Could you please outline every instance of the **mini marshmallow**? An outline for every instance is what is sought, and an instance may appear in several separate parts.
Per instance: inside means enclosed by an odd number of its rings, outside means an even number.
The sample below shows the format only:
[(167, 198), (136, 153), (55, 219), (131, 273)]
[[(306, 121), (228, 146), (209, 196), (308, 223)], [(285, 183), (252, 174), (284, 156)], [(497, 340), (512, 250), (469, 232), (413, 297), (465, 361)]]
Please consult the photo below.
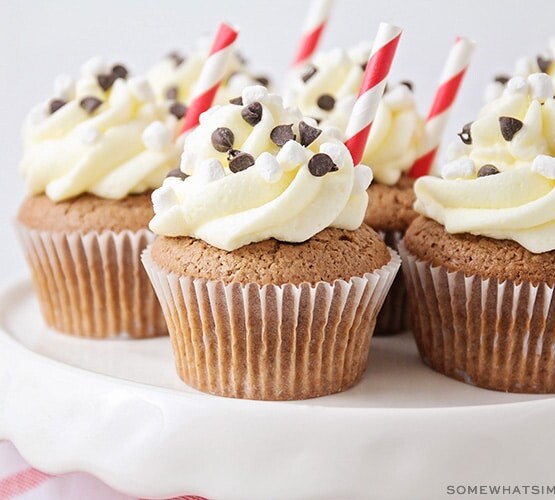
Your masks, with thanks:
[(248, 75), (244, 73), (239, 72), (234, 74), (229, 78), (227, 82), (227, 86), (230, 91), (234, 92), (241, 93), (242, 90), (250, 85), (252, 85), (253, 81)]
[(147, 79), (143, 77), (138, 76), (127, 79), (127, 84), (130, 91), (134, 96), (136, 98), (141, 101), (146, 102), (155, 101), (155, 95), (153, 90), (150, 84)]
[(143, 143), (148, 150), (161, 151), (168, 147), (172, 142), (172, 133), (166, 125), (159, 121), (154, 121), (145, 128), (142, 134), (142, 139)]
[(320, 146), (320, 152), (326, 154), (331, 157), (331, 158), (339, 170), (344, 164), (346, 160), (346, 156), (348, 155), (348, 151), (344, 145), (328, 142), (324, 143)]
[(549, 179), (555, 179), (555, 158), (551, 156), (540, 154), (534, 160), (532, 164), (531, 170)]
[(447, 145), (446, 152), (446, 157), (448, 161), (452, 161), (457, 159), (469, 153), (471, 149), (471, 146), (465, 144), (460, 141), (454, 141)]
[(463, 157), (445, 164), (441, 170), (441, 174), (444, 179), (449, 180), (471, 177), (475, 174), (475, 165), (473, 161), (469, 158)]
[(225, 172), (223, 166), (220, 161), (214, 158), (210, 158), (201, 162), (196, 170), (195, 177), (200, 183), (206, 184), (225, 178)]
[(199, 124), (202, 124), (206, 122), (209, 118), (211, 116), (218, 111), (221, 107), (221, 105), (214, 105), (199, 115)]
[(315, 119), (311, 117), (303, 116), (303, 121), (310, 126), (318, 128), (318, 123)]
[(544, 73), (535, 73), (528, 76), (528, 82), (530, 89), (530, 96), (532, 99), (536, 99), (542, 102), (548, 99), (553, 97), (554, 90), (552, 81), (550, 76)]
[(91, 126), (87, 126), (82, 128), (79, 132), (79, 137), (82, 143), (86, 145), (91, 145), (98, 141), (101, 136), (101, 132), (97, 127)]
[(101, 74), (109, 73), (109, 66), (107, 62), (102, 56), (97, 56), (90, 59), (84, 63), (81, 67), (81, 72), (82, 76), (87, 77), (95, 77)]
[(342, 142), (345, 140), (345, 136), (342, 130), (337, 127), (333, 126), (324, 126), (322, 129), (325, 134)]
[(360, 164), (354, 169), (354, 187), (356, 191), (362, 192), (367, 190), (371, 183), (373, 179), (373, 173), (370, 167)]
[(532, 61), (525, 57), (522, 57), (516, 60), (514, 74), (520, 76), (525, 77), (534, 71), (534, 69), (532, 66)]
[(291, 170), (308, 160), (309, 151), (299, 143), (294, 140), (291, 140), (286, 142), (277, 155), (276, 158), (285, 171)]
[(266, 101), (267, 105), (274, 106), (278, 108), (280, 108), (284, 107), (283, 99), (281, 95), (273, 93), (272, 94), (268, 94)]
[(179, 200), (172, 186), (165, 182), (160, 188), (153, 191), (151, 198), (153, 205), (153, 210), (155, 214), (157, 214), (168, 210), (179, 203)]
[(181, 156), (180, 167), (181, 171), (188, 175), (194, 175), (196, 169), (197, 159), (195, 154), (188, 150), (184, 150)]
[(268, 95), (267, 89), (260, 85), (253, 85), (243, 89), (242, 94), (243, 105), (247, 105), (253, 102), (264, 100)]
[(520, 76), (515, 76), (508, 81), (506, 87), (506, 92), (513, 94), (517, 94), (520, 93), (524, 94), (528, 92), (528, 86), (527, 82), (525, 78)]
[(36, 126), (43, 122), (49, 115), (48, 110), (47, 103), (43, 102), (31, 108), (28, 115), (28, 121), (32, 126)]
[(62, 99), (67, 101), (73, 98), (75, 93), (75, 82), (73, 78), (69, 75), (61, 74), (56, 77), (54, 81), (54, 96), (57, 98)]
[(409, 88), (405, 85), (399, 84), (383, 95), (382, 101), (388, 105), (392, 110), (401, 110), (406, 109), (410, 107), (414, 104), (414, 98), (413, 94)]
[(255, 163), (255, 167), (262, 178), (269, 183), (273, 183), (278, 182), (282, 178), (283, 172), (283, 168), (275, 157), (271, 154), (267, 152), (264, 152), (257, 158)]
[(499, 98), (503, 93), (505, 87), (502, 83), (498, 82), (489, 82), (484, 90), (484, 94), (483, 98), (486, 103), (489, 103)]

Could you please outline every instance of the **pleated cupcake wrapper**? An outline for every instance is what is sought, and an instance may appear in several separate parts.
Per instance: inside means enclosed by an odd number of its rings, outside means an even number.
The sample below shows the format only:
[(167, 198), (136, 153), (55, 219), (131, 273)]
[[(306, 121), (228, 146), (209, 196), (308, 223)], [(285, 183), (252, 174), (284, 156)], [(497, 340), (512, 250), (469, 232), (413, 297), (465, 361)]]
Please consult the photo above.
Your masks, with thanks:
[(32, 276), (45, 322), (53, 329), (78, 336), (99, 338), (118, 337), (146, 338), (167, 334), (167, 329), (160, 306), (140, 260), (140, 256), (145, 247), (154, 240), (154, 235), (147, 230), (115, 232), (111, 231), (81, 233), (77, 232), (63, 233), (33, 230), (21, 224), (15, 225), (32, 271)]
[(483, 278), (478, 275), (467, 276), (462, 272), (452, 272), (442, 267), (433, 267), (430, 263), (416, 259), (401, 242), (399, 250), (403, 259), (403, 267), (412, 313), (412, 328), (422, 358), (426, 364), (441, 373), (461, 381), (484, 388), (513, 392), (546, 393), (555, 393), (555, 303), (553, 289), (545, 284), (534, 285), (528, 281), (518, 284), (508, 280), (501, 282), (494, 278)]
[(164, 271), (153, 262), (148, 248), (143, 254), (143, 262), (162, 306), (171, 337), (178, 374), (187, 384), (201, 391), (228, 397), (268, 400), (283, 400), (304, 399), (343, 391), (356, 384), (364, 374), (371, 339), (377, 314), (400, 266), (398, 253), (391, 251), (391, 261), (378, 270), (359, 277), (327, 283), (292, 285), (225, 284), (221, 281), (193, 278)]
[[(403, 274), (399, 272), (396, 277), (386, 298), (377, 319), (375, 331), (375, 336), (385, 336), (397, 334), (406, 331), (410, 329), (410, 311)], [(404, 232), (396, 231), (377, 231), (387, 245), (397, 251), (400, 242), (404, 236)]]

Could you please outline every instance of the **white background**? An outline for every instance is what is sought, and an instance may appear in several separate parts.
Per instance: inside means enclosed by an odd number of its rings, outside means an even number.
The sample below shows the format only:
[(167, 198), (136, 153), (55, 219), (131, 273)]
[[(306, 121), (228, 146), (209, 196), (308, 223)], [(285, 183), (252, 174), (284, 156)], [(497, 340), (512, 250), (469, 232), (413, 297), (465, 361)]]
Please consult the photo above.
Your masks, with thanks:
[[(94, 0), (0, 0), (0, 148), (3, 160), (0, 182), (0, 281), (26, 273), (25, 267), (12, 227), (12, 220), (24, 195), (23, 185), (17, 171), (20, 154), (20, 127), (25, 114), (32, 104), (51, 96), (53, 78), (60, 73), (76, 74), (81, 63), (92, 56), (101, 54), (127, 64), (135, 74), (145, 70), (161, 56), (174, 48), (185, 49), (196, 37), (214, 31), (220, 20), (227, 19), (241, 28), (239, 45), (255, 70), (278, 77), (284, 74), (294, 53), (308, 2), (300, 0)], [(370, 0), (337, 0), (330, 23), (323, 39), (322, 49), (338, 45), (347, 46), (373, 37), (380, 20), (388, 21), (403, 27), (404, 32), (392, 73), (392, 79), (412, 79), (422, 114), (427, 111), (445, 57), (456, 35), (467, 35), (478, 42), (474, 60), (454, 110), (446, 136), (448, 142), (462, 124), (472, 120), (481, 105), (484, 85), (494, 74), (511, 71), (517, 58), (524, 55), (534, 56), (545, 49), (549, 37), (555, 34), (555, 1), (550, 0)]]

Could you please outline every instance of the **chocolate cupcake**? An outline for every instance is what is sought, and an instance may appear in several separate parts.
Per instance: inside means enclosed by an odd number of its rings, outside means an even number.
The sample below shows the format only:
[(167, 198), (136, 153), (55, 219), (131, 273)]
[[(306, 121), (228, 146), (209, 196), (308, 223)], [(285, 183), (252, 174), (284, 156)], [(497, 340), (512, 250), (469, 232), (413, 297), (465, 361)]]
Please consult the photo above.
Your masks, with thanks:
[[(413, 180), (407, 174), (417, 157), (424, 134), (424, 120), (418, 115), (411, 82), (406, 81), (387, 88), (378, 108), (361, 162), (373, 168), (374, 180), (368, 191), (369, 203), (364, 222), (380, 233), (387, 245), (396, 248), (410, 222), (417, 216), (412, 207), (414, 201)], [(297, 104), (305, 115), (313, 117), (323, 125), (332, 125), (344, 131), (360, 86), (371, 47), (366, 43), (347, 51), (337, 49), (316, 54), (313, 59), (292, 82), (291, 100)], [(409, 318), (407, 300), (402, 274), (399, 274), (385, 302), (377, 322), (376, 335), (388, 335), (409, 329)]]
[(510, 83), (502, 96), (485, 107), (475, 122), (464, 127), (461, 135), (460, 155), (442, 168), (443, 179), (424, 176), (416, 182), (416, 210), (425, 216), (415, 220), (407, 231), (401, 250), (412, 311), (413, 330), (423, 361), (443, 374), (479, 387), (512, 392), (555, 393), (555, 298), (553, 294), (555, 283), (555, 224), (553, 217), (555, 206), (555, 104), (551, 79), (546, 74), (533, 74), (525, 82)]
[(349, 151), (330, 131), (307, 124), (296, 109), (284, 108), (280, 97), (258, 86), (245, 89), (238, 104), (218, 107), (202, 115), (201, 125), (186, 138), (181, 168), (186, 179), (169, 178), (153, 195), (155, 216), (149, 226), (160, 236), (143, 254), (144, 263), (162, 305), (172, 340), (178, 374), (186, 383), (202, 391), (229, 397), (274, 400), (303, 399), (344, 391), (358, 382), (364, 372), (376, 317), (401, 262), (370, 227), (362, 225), (367, 203), (366, 189), (371, 179), (371, 170), (363, 166), (354, 167)]
[(144, 78), (128, 78), (127, 69), (121, 65), (108, 65), (102, 58), (96, 58), (83, 65), (81, 78), (75, 82), (69, 77), (59, 77), (56, 81), (54, 98), (31, 111), (24, 130), (24, 152), (20, 167), (30, 194), (19, 210), (17, 228), (31, 269), (42, 312), (47, 325), (62, 332), (85, 337), (105, 338), (123, 334), (135, 338), (150, 337), (167, 333), (162, 314), (151, 286), (140, 262), (140, 253), (154, 237), (147, 227), (152, 214), (149, 198), (152, 189), (161, 185), (166, 173), (178, 163), (178, 150), (173, 140), (178, 119), (155, 103), (153, 91)]

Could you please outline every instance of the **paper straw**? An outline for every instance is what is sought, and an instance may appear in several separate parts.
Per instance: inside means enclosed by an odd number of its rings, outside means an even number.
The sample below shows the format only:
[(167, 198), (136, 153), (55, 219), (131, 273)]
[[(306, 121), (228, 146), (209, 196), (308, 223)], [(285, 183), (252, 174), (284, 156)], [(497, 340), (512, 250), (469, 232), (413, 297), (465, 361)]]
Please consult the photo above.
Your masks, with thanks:
[(465, 37), (457, 37), (445, 63), (438, 88), (434, 97), (433, 103), (426, 120), (425, 131), (421, 152), (408, 174), (415, 179), (429, 173), (433, 163), (454, 102), (471, 59), (475, 43)]
[(313, 0), (310, 6), (306, 20), (303, 28), (303, 32), (297, 52), (293, 63), (293, 67), (301, 65), (311, 58), (317, 47), (323, 31), (326, 26), (331, 10), (333, 4), (333, 0)]
[(198, 125), (200, 115), (211, 107), (218, 89), (224, 77), (233, 48), (234, 43), (238, 35), (238, 31), (226, 23), (222, 23), (215, 38), (209, 55), (203, 66), (201, 73), (197, 82), (196, 81), (193, 97), (180, 132), (181, 134), (188, 131)]
[(386, 23), (381, 23), (378, 30), (366, 68), (361, 86), (347, 125), (345, 134), (347, 138), (345, 144), (350, 151), (355, 167), (361, 161), (368, 137), (377, 109), (385, 88), (386, 82), (397, 47), (402, 31), (399, 27)]

